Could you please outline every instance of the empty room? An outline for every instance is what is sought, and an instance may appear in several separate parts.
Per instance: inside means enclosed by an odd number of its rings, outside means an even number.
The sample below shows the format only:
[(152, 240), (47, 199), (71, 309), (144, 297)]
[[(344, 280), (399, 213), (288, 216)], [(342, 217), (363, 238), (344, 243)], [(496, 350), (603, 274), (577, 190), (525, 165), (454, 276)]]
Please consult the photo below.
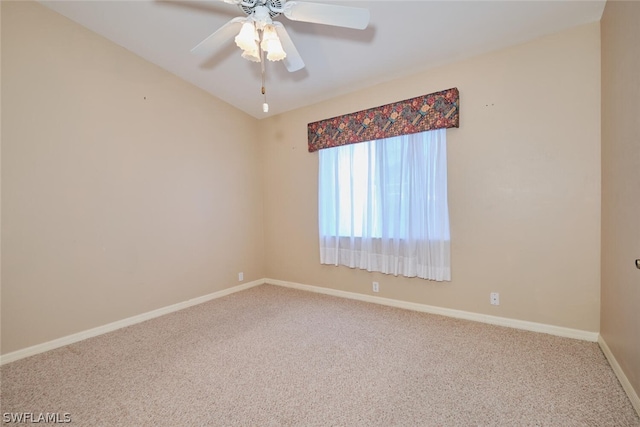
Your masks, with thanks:
[(99, 426), (640, 426), (640, 15), (640, 2), (615, 0), (499, 1), (152, 0), (124, 1), (1, 1), (1, 95), (0, 410), (3, 425), (56, 424)]

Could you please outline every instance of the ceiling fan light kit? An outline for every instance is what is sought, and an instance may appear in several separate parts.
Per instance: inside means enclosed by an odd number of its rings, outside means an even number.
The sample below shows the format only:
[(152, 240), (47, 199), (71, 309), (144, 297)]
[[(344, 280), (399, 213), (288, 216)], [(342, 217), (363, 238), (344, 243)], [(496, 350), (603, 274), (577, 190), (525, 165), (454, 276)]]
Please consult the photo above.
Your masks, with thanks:
[(260, 48), (267, 53), (267, 59), (271, 61), (279, 61), (284, 59), (286, 55), (269, 14), (269, 9), (265, 6), (257, 6), (254, 13), (245, 20), (238, 35), (234, 39), (237, 46), (244, 51), (241, 57), (256, 62), (261, 62)]
[(262, 74), (262, 93), (264, 97), (263, 112), (268, 113), (268, 105), (266, 101), (264, 56), (270, 61), (282, 61), (289, 72), (293, 72), (304, 68), (304, 63), (282, 23), (271, 19), (281, 14), (291, 20), (357, 29), (363, 29), (367, 27), (369, 20), (369, 13), (368, 9), (325, 4), (311, 3), (282, 0), (223, 0), (224, 2), (237, 5), (247, 16), (233, 19), (194, 47), (191, 51), (199, 54), (210, 53), (221, 47), (233, 34), (237, 34), (234, 39), (235, 43), (242, 51), (241, 57), (253, 62), (261, 62)]

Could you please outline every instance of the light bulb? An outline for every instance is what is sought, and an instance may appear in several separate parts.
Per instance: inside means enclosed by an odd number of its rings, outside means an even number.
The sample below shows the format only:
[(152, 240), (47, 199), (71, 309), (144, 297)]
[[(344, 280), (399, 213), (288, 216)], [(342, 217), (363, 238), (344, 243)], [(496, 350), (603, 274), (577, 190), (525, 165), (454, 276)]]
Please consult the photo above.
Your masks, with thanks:
[(268, 103), (264, 102), (266, 103), (263, 103), (263, 111), (264, 113), (268, 113), (269, 109), (269, 107)]

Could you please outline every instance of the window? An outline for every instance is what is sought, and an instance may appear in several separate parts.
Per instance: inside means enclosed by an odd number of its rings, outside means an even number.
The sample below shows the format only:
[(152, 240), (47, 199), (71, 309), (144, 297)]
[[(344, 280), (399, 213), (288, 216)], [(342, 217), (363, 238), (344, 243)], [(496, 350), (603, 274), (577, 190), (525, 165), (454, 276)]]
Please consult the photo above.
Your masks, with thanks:
[(446, 165), (446, 129), (431, 131), (319, 150), (319, 227), (321, 263), (346, 266), (397, 275), (437, 280), (450, 280), (450, 242), (447, 197)]

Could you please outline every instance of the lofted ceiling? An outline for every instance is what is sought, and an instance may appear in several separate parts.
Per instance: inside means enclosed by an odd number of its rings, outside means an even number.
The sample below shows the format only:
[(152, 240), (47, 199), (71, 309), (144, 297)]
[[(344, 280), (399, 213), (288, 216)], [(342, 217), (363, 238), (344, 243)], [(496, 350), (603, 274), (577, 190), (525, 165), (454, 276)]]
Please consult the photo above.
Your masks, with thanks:
[(606, 0), (454, 1), (342, 1), (308, 0), (312, 2), (369, 8), (370, 24), (364, 31), (288, 20), (284, 15), (274, 18), (284, 24), (306, 65), (302, 70), (289, 73), (281, 62), (266, 62), (266, 85), (270, 112), (265, 114), (262, 109), (260, 64), (242, 59), (232, 39), (219, 51), (204, 57), (190, 54), (191, 48), (233, 18), (244, 15), (238, 7), (219, 0), (197, 1), (180, 0), (170, 1), (144, 0), (122, 1), (51, 1), (41, 0), (42, 4), (253, 116), (262, 118), (308, 105), (387, 81), (420, 72), (429, 68), (523, 42), (579, 25), (600, 20)]

